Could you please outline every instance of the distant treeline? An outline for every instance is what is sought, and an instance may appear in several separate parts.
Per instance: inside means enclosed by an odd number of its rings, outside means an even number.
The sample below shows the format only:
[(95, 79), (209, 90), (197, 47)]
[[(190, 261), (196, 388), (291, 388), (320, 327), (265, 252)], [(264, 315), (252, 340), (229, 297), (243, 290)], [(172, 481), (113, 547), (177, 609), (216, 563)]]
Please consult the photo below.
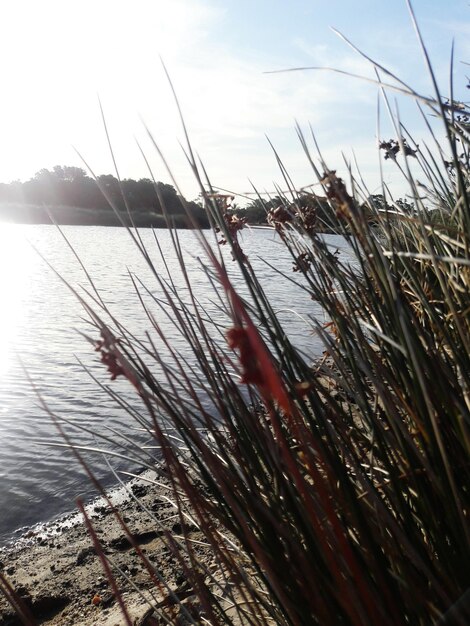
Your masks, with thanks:
[[(58, 224), (97, 225), (115, 226), (131, 222), (127, 213), (126, 203), (130, 210), (133, 224), (142, 227), (167, 227), (163, 206), (174, 227), (190, 227), (192, 220), (201, 227), (209, 227), (207, 213), (200, 203), (192, 201), (188, 202), (178, 194), (173, 186), (145, 178), (137, 180), (126, 178), (119, 182), (114, 175), (100, 175), (97, 181), (87, 175), (83, 168), (57, 165), (52, 170), (42, 169), (26, 182), (15, 181), (8, 184), (0, 183), (0, 221), (40, 224), (51, 222), (50, 214)], [(291, 201), (284, 197), (276, 196), (267, 200), (255, 199), (243, 208), (233, 205), (229, 206), (227, 214), (234, 215), (250, 224), (268, 224), (275, 227), (298, 216), (311, 231), (324, 232), (336, 232), (338, 215), (327, 198), (304, 192)], [(373, 195), (361, 206), (362, 214), (368, 219), (370, 205), (380, 210), (386, 208), (413, 214), (414, 206), (405, 200), (399, 199), (393, 207), (386, 203), (382, 195)], [(113, 206), (118, 210), (122, 220), (114, 213)], [(188, 219), (187, 209), (193, 219)]]
[[(248, 224), (268, 224), (275, 227), (287, 222), (293, 221), (294, 218), (300, 219), (309, 232), (335, 233), (338, 229), (338, 219), (341, 219), (341, 209), (326, 198), (312, 193), (303, 193), (296, 196), (295, 200), (290, 200), (285, 197), (275, 196), (267, 200), (257, 198), (243, 208), (233, 207), (231, 212), (241, 219), (245, 219)], [(415, 210), (414, 204), (402, 198), (397, 200), (393, 205), (387, 202), (382, 194), (376, 194), (368, 197), (367, 201), (361, 204), (357, 203), (357, 209), (364, 219), (372, 223), (376, 221), (377, 212), (388, 210), (393, 214), (400, 213), (411, 216)]]
[(243, 208), (235, 208), (231, 211), (240, 218), (244, 218), (250, 224), (265, 224), (274, 225), (280, 218), (284, 221), (290, 221), (297, 215), (305, 220), (307, 218), (311, 224), (315, 223), (317, 232), (324, 230), (330, 230), (332, 224), (335, 220), (334, 214), (326, 198), (315, 196), (311, 194), (301, 194), (296, 197), (295, 202), (289, 201), (286, 197), (276, 196), (266, 199), (262, 199), (258, 198), (253, 200)]
[(185, 208), (189, 210), (192, 217), (201, 227), (209, 226), (205, 210), (197, 202), (187, 202), (179, 196), (173, 186), (145, 178), (139, 180), (123, 179), (120, 187), (118, 179), (112, 175), (103, 175), (98, 177), (98, 183), (86, 174), (82, 168), (57, 165), (51, 170), (43, 169), (36, 173), (34, 177), (25, 182), (15, 181), (8, 184), (0, 183), (0, 219), (20, 223), (50, 223), (49, 210), (59, 224), (119, 225), (120, 221), (113, 211), (111, 204), (121, 213), (124, 220), (128, 223), (126, 201), (130, 208), (133, 221), (137, 226), (166, 226), (162, 204), (175, 226), (182, 227), (191, 226)]

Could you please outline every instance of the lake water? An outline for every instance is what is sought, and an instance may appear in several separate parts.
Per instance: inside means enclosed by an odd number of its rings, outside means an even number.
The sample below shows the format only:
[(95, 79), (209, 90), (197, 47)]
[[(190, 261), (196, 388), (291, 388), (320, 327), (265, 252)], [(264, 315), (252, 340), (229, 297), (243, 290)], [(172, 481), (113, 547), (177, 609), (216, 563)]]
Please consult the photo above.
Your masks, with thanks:
[[(83, 310), (73, 295), (42, 259), (38, 252), (71, 284), (78, 289), (89, 286), (77, 260), (56, 228), (52, 226), (27, 226), (0, 224), (0, 545), (12, 537), (16, 529), (49, 519), (73, 508), (76, 497), (90, 498), (95, 495), (80, 467), (69, 452), (55, 445), (63, 442), (50, 418), (39, 403), (38, 392), (53, 412), (78, 426), (98, 430), (103, 426), (129, 430), (129, 418), (84, 370), (78, 359), (85, 363), (100, 381), (109, 385), (109, 378), (92, 347), (78, 331), (97, 337), (84, 318)], [(93, 278), (101, 296), (118, 319), (140, 337), (150, 327), (136, 296), (128, 271), (134, 272), (158, 295), (157, 284), (126, 230), (119, 228), (73, 226), (62, 229)], [(247, 230), (243, 236), (243, 248), (276, 305), (280, 318), (293, 341), (313, 357), (321, 353), (322, 347), (309, 328), (306, 317), (323, 314), (302, 290), (277, 274), (266, 262), (292, 275), (292, 260), (272, 230)], [(179, 236), (187, 261), (192, 285), (209, 311), (217, 312), (207, 277), (201, 268), (197, 256), (204, 256), (193, 231), (180, 231)], [(160, 230), (156, 234), (165, 259), (177, 288), (183, 290), (183, 282), (168, 231)], [(163, 273), (163, 262), (159, 260), (152, 231), (142, 230), (141, 235)], [(170, 321), (155, 307), (154, 314), (169, 338), (174, 333)], [(126, 381), (119, 380), (112, 384), (131, 402), (136, 402)], [(74, 440), (85, 445), (96, 445), (86, 431), (74, 430)], [(99, 455), (95, 462), (98, 474), (108, 483), (112, 480)], [(242, 286), (227, 250), (227, 260), (236, 285)], [(181, 339), (175, 334), (172, 340), (183, 353), (190, 357)], [(328, 236), (332, 244), (341, 248), (346, 244), (340, 237)]]

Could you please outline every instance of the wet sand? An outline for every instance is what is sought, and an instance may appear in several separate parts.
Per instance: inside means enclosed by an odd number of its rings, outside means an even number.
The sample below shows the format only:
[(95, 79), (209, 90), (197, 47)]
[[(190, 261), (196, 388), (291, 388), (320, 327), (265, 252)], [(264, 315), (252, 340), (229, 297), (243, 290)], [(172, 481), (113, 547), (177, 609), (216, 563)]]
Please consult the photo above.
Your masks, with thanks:
[[(125, 623), (118, 604), (80, 513), (65, 516), (49, 524), (32, 528), (13, 544), (0, 550), (0, 570), (14, 588), (38, 624), (86, 626), (95, 625), (117, 626)], [(132, 480), (128, 486), (141, 505), (128, 493), (121, 489), (112, 499), (119, 502), (119, 510), (140, 548), (169, 585), (170, 589), (179, 595), (191, 611), (197, 611), (181, 565), (168, 546), (168, 537), (180, 537), (183, 531), (189, 538), (201, 543), (195, 544), (198, 555), (209, 567), (213, 567), (211, 550), (203, 542), (202, 534), (189, 522), (184, 522), (184, 529), (178, 515), (167, 499), (169, 483), (159, 479), (160, 486), (149, 484), (150, 475), (146, 474), (141, 478)], [(158, 590), (136, 554), (134, 549), (111, 509), (101, 500), (89, 505), (87, 509), (104, 550), (116, 573), (116, 580), (134, 624), (149, 626), (162, 623), (152, 612), (151, 607), (156, 605), (167, 606), (173, 623), (186, 623), (172, 606), (169, 589)], [(15, 626), (23, 623), (0, 593), (0, 626)]]

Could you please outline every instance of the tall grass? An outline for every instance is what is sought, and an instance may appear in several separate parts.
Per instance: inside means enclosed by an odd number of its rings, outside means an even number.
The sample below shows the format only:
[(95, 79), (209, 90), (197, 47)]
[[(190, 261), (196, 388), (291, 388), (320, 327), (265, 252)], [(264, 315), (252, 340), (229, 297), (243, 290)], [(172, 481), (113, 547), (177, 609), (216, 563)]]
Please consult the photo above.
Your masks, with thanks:
[[(143, 248), (156, 284), (150, 289), (135, 279), (136, 300), (148, 317), (148, 339), (139, 341), (115, 320), (109, 323), (104, 304), (87, 307), (99, 338), (96, 347), (113, 377), (126, 376), (146, 408), (143, 412), (129, 406), (129, 414), (161, 450), (161, 466), (173, 486), (172, 498), (183, 523), (188, 518), (201, 529), (218, 565), (209, 568), (185, 530), (181, 539), (166, 537), (198, 599), (189, 611), (181, 600), (181, 620), (200, 624), (420, 624), (467, 624), (470, 620), (469, 452), (470, 448), (470, 281), (469, 108), (441, 95), (429, 65), (436, 95), (426, 98), (397, 82), (420, 106), (425, 120), (429, 110), (439, 117), (445, 139), (440, 142), (429, 125), (430, 144), (420, 148), (397, 117), (394, 142), (383, 141), (382, 150), (401, 171), (414, 212), (404, 212), (384, 185), (385, 205), (372, 201), (359, 175), (351, 170), (348, 185), (326, 164), (299, 129), (299, 139), (331, 209), (336, 232), (347, 240), (354, 259), (346, 262), (317, 230), (314, 195), (307, 207), (288, 179), (284, 207), (270, 210), (268, 217), (290, 254), (296, 270), (288, 277), (302, 286), (306, 297), (319, 303), (326, 316), (310, 322), (324, 345), (324, 356), (313, 366), (288, 338), (276, 312), (276, 303), (268, 299), (244, 251), (239, 232), (243, 225), (214, 193), (188, 145), (188, 159), (201, 185), (212, 225), (230, 248), (250, 297), (241, 298), (229, 277), (227, 256), (201, 231), (198, 236), (206, 254), (205, 273), (225, 323), (213, 320), (200, 304), (189, 278), (177, 231), (171, 233), (186, 288), (184, 295), (176, 289), (171, 274), (162, 275)], [(171, 317), (175, 331), (185, 341), (197, 365), (190, 364), (161, 329), (151, 307)], [(147, 453), (123, 438), (117, 444), (142, 465), (153, 464)], [(156, 607), (155, 615), (172, 624), (176, 616)], [(210, 412), (200, 398), (211, 398)], [(163, 358), (156, 341), (167, 348)], [(145, 563), (152, 577), (155, 566)]]

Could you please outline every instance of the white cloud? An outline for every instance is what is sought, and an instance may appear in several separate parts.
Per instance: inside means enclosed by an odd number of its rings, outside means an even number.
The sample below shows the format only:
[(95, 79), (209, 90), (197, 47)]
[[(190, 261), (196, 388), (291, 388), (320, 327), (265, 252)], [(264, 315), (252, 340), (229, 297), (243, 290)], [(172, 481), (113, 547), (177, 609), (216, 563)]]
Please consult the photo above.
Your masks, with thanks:
[[(59, 163), (79, 164), (70, 145), (76, 145), (98, 173), (111, 171), (112, 165), (102, 127), (96, 94), (100, 94), (122, 175), (137, 177), (147, 174), (134, 141), (134, 134), (153, 155), (138, 115), (146, 121), (171, 163), (184, 191), (191, 197), (198, 192), (178, 143), (183, 136), (174, 101), (159, 60), (161, 54), (171, 75), (196, 149), (202, 156), (214, 182), (222, 186), (246, 190), (249, 177), (262, 188), (271, 187), (274, 179), (280, 180), (275, 160), (263, 134), (267, 133), (295, 173), (299, 186), (309, 183), (312, 177), (295, 135), (294, 120), (312, 124), (329, 155), (335, 145), (374, 144), (375, 122), (375, 88), (365, 83), (324, 72), (265, 74), (264, 70), (277, 68), (266, 64), (266, 54), (229, 49), (224, 36), (224, 9), (200, 0), (85, 0), (74, 5), (54, 0), (33, 1), (19, 0), (0, 6), (0, 18), (4, 26), (4, 35), (0, 41), (0, 57), (10, 59), (3, 75), (4, 96), (0, 104), (1, 170), (3, 179), (31, 176), (37, 169)], [(345, 46), (341, 52), (323, 44), (311, 45), (300, 37), (293, 42), (305, 57), (305, 64), (336, 65), (357, 74), (371, 75), (370, 65)], [(156, 178), (169, 180), (156, 158)]]

